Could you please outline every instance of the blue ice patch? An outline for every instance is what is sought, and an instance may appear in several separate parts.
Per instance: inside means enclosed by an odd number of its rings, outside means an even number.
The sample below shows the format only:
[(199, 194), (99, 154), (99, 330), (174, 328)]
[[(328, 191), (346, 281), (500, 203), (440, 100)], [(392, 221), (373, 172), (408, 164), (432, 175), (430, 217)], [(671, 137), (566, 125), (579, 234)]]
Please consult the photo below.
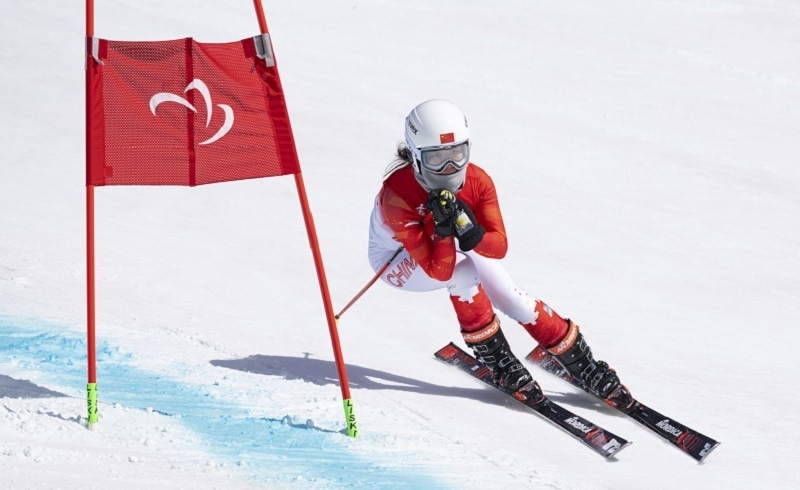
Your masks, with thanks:
[[(322, 430), (289, 421), (248, 416), (246, 408), (226, 399), (213, 399), (205, 387), (183, 383), (137, 367), (136, 354), (124, 353), (118, 348), (101, 341), (97, 343), (98, 388), (102, 414), (104, 404), (115, 403), (142, 410), (155, 405), (159, 413), (180, 419), (180, 423), (197, 434), (210, 452), (243, 478), (259, 484), (297, 485), (310, 487), (391, 488), (435, 488), (443, 486), (434, 477), (419, 474), (420, 468), (399, 469), (352, 454), (347, 448), (348, 438), (339, 432)], [(0, 315), (0, 347), (4, 360), (32, 373), (40, 383), (83, 390), (86, 385), (86, 340), (79, 335), (62, 327), (33, 319), (18, 319)], [(43, 387), (38, 387), (44, 393), (60, 394)], [(17, 379), (17, 389), (26, 382)]]

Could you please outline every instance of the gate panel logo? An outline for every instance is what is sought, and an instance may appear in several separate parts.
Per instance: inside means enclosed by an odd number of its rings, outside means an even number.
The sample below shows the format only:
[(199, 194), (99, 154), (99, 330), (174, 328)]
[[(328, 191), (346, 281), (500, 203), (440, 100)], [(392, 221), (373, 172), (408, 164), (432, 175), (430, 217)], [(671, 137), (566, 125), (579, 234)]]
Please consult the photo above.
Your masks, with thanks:
[[(161, 103), (168, 102), (178, 103), (196, 113), (196, 108), (186, 99), (176, 94), (165, 92), (160, 92), (151, 97), (149, 104), (152, 114), (156, 116), (156, 109)], [(211, 95), (207, 86), (201, 79), (195, 79), (185, 87), (184, 94), (190, 90), (197, 90), (202, 96), (204, 100), (206, 108), (206, 120), (205, 127), (207, 128), (211, 122), (213, 107)], [(213, 136), (198, 144), (203, 145), (210, 144), (218, 140), (228, 133), (232, 127), (234, 122), (234, 114), (232, 108), (226, 104), (216, 104), (224, 113), (225, 118), (221, 127)]]

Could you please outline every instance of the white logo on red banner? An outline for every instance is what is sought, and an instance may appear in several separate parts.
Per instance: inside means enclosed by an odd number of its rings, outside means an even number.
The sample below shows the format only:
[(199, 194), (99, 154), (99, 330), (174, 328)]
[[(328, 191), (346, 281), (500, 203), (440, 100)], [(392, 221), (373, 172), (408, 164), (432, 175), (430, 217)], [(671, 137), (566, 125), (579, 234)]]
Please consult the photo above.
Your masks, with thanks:
[[(166, 92), (162, 92), (152, 96), (149, 103), (151, 112), (156, 116), (156, 109), (162, 102), (174, 102), (184, 106), (196, 113), (196, 108), (189, 101), (178, 95)], [(206, 84), (201, 79), (195, 79), (185, 87), (184, 94), (190, 90), (197, 90), (204, 98), (206, 109), (206, 120), (205, 127), (208, 127), (211, 121), (213, 108), (210, 92)], [(229, 105), (223, 104), (217, 104), (217, 107), (223, 110), (225, 117), (223, 124), (219, 130), (210, 138), (198, 144), (201, 145), (210, 144), (220, 139), (232, 128), (234, 120), (234, 114), (232, 109)]]

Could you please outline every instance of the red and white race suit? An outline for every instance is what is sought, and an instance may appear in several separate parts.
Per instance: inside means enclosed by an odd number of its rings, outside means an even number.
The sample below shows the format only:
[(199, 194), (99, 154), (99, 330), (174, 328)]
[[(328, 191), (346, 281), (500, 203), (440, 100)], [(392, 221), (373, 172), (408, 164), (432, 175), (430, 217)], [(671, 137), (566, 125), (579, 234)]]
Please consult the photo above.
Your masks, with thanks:
[(536, 341), (545, 346), (553, 345), (563, 337), (567, 329), (567, 323), (554, 311), (541, 301), (533, 299), (515, 283), (501, 262), (507, 251), (507, 238), (494, 184), (488, 174), (477, 165), (469, 163), (464, 184), (456, 196), (473, 210), (476, 221), (487, 230), (481, 241), (469, 253), (458, 250), (457, 238), (436, 236), (431, 213), (426, 208), (428, 194), (415, 178), (413, 169), (409, 164), (397, 169), (386, 178), (376, 198), (371, 218), (369, 241), (369, 258), (371, 265), (376, 272), (387, 262), (402, 243), (404, 249), (381, 275), (383, 281), (398, 289), (417, 292), (444, 289), (448, 291), (462, 330), (466, 332), (478, 330), (492, 320), (495, 307), (503, 313), (523, 325)]

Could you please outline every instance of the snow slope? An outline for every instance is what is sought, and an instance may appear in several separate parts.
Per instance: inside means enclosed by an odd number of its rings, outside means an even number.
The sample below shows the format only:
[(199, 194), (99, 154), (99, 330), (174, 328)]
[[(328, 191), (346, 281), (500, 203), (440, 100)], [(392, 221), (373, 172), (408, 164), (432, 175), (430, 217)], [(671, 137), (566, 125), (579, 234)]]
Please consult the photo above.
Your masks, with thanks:
[[(0, 2), (0, 474), (0, 488), (264, 488), (626, 488), (798, 488), (800, 471), (792, 462), (800, 446), (792, 431), (800, 422), (795, 354), (800, 296), (800, 6), (790, 0), (669, 0), (438, 2), (268, 1), (265, 5), (336, 309), (340, 308), (373, 276), (366, 260), (367, 218), (384, 169), (402, 135), (403, 116), (418, 102), (435, 96), (453, 100), (469, 115), (473, 136), (473, 159), (494, 175), (511, 243), (505, 264), (520, 284), (581, 325), (597, 356), (610, 362), (640, 400), (723, 442), (703, 466), (547, 374), (534, 371), (549, 396), (635, 443), (609, 464), (552, 427), (431, 357), (459, 331), (444, 293), (407, 295), (378, 284), (345, 315), (338, 325), (362, 437), (347, 439), (333, 355), (292, 178), (275, 178), (191, 188), (105, 187), (96, 190), (100, 431), (85, 431), (85, 292), (83, 74), (84, 13), (75, 2)], [(109, 39), (154, 40), (191, 36), (206, 42), (234, 41), (258, 33), (251, 1), (120, 0), (96, 3), (96, 35)], [(505, 330), (519, 356), (534, 346), (523, 330), (504, 317)]]

